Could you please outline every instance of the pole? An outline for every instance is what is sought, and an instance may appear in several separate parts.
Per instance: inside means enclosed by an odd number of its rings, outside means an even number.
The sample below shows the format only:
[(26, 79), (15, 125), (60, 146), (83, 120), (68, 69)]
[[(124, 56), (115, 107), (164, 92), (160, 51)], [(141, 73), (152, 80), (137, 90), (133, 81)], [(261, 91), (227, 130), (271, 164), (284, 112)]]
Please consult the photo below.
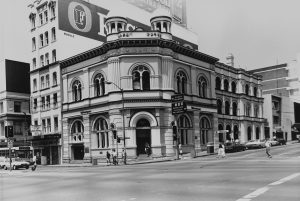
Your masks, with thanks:
[(9, 146), (9, 154), (10, 168), (10, 172), (12, 170), (11, 163), (12, 162), (11, 155), (11, 147), (10, 143), (11, 145), (11, 140), (12, 139), (8, 138)]
[(126, 166), (126, 159), (127, 155), (126, 150), (126, 141), (125, 136), (126, 138), (125, 129), (125, 116), (124, 112), (125, 114), (124, 107), (125, 109), (124, 104), (124, 92), (122, 88), (120, 88), (122, 97), (122, 113), (123, 129), (123, 140), (124, 156), (124, 163)]
[(179, 160), (179, 144), (178, 131), (178, 127), (176, 115), (174, 113), (174, 121), (177, 129), (176, 134), (175, 148), (176, 160)]

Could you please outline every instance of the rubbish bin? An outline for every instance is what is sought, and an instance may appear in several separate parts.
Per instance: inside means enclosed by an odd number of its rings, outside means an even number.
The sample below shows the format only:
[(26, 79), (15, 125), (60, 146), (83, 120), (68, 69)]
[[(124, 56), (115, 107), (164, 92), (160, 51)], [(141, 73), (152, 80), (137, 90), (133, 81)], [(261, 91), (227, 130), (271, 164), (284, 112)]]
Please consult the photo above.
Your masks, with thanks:
[(45, 156), (41, 156), (41, 165), (47, 165), (47, 157)]
[(92, 165), (98, 165), (98, 159), (97, 158), (93, 158), (92, 161)]
[(214, 146), (213, 142), (208, 142), (207, 145), (207, 153), (209, 154), (213, 154), (214, 152)]

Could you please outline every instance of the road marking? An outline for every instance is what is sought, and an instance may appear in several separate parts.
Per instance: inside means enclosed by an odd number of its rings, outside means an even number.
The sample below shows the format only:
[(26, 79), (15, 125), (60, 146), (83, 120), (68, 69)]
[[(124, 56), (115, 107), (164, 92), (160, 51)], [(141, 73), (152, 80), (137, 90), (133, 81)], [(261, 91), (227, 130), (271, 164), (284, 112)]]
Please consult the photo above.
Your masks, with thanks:
[(295, 173), (291, 175), (290, 175), (279, 180), (275, 182), (271, 183), (264, 187), (258, 189), (251, 193), (247, 195), (242, 198), (241, 198), (236, 201), (251, 201), (251, 199), (258, 197), (258, 196), (263, 194), (273, 187), (274, 186), (282, 184), (299, 176), (300, 176), (300, 173)]

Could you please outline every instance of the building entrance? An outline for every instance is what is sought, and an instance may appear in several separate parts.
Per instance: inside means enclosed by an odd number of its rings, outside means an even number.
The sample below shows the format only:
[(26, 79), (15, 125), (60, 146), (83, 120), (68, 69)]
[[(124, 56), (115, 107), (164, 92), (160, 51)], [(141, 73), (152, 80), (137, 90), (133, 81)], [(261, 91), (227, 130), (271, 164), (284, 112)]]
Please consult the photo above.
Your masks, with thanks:
[(84, 156), (84, 146), (82, 145), (78, 145), (76, 146), (72, 146), (73, 156), (73, 160), (83, 160)]
[(149, 121), (145, 119), (141, 119), (137, 122), (136, 129), (136, 137), (137, 151), (137, 155), (144, 154), (146, 154), (145, 149), (145, 148), (147, 144), (151, 147), (151, 130)]

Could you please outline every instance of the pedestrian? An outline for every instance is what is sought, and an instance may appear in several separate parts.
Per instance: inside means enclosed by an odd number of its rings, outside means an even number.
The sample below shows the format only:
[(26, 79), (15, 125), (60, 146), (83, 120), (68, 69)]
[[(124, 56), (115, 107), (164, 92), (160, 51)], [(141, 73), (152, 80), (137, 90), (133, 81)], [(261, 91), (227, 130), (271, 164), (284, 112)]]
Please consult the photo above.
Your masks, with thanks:
[(219, 145), (218, 154), (217, 158), (221, 158), (220, 157), (224, 158), (225, 156), (225, 147), (221, 142)]
[(113, 164), (116, 165), (118, 164), (117, 159), (117, 155), (115, 149), (113, 149), (112, 156), (113, 160)]
[(33, 172), (34, 170), (35, 172), (37, 165), (37, 158), (35, 154), (33, 157), (33, 167), (31, 168)]
[(272, 158), (272, 155), (270, 153), (271, 144), (269, 140), (266, 140), (265, 145), (266, 149), (266, 153), (269, 158)]
[(108, 150), (106, 153), (106, 159), (107, 165), (111, 165), (110, 157), (111, 155)]
[(124, 164), (126, 165), (126, 157), (127, 157), (125, 149), (123, 147), (122, 154), (122, 159)]
[(148, 142), (147, 144), (146, 142), (145, 147), (145, 152), (149, 158), (150, 154), (151, 156), (151, 148)]
[(179, 145), (179, 153), (181, 160), (182, 158), (183, 152), (181, 142)]

